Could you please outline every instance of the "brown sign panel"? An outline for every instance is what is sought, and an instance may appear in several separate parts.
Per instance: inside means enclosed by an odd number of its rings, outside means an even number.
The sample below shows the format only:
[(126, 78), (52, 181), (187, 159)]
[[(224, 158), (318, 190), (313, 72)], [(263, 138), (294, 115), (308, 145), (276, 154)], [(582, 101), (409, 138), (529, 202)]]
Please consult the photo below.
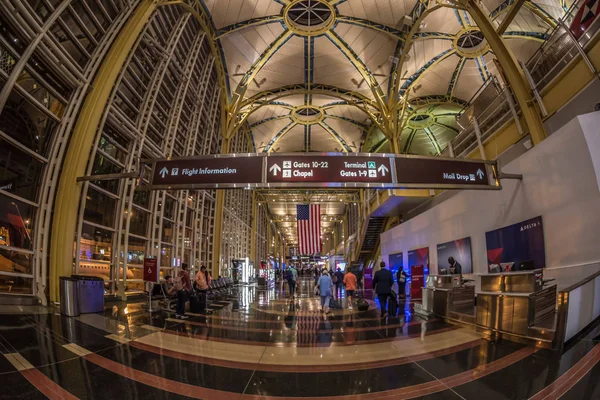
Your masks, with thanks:
[(191, 185), (214, 184), (237, 184), (262, 183), (262, 157), (223, 157), (221, 158), (213, 158), (191, 159), (160, 161), (156, 161), (151, 185)]
[(381, 183), (392, 184), (391, 166), (388, 157), (342, 156), (268, 156), (267, 161), (267, 183), (345, 183)]
[(398, 184), (425, 184), (458, 185), (490, 185), (485, 163), (435, 159), (401, 158), (396, 158), (395, 162), (396, 176)]

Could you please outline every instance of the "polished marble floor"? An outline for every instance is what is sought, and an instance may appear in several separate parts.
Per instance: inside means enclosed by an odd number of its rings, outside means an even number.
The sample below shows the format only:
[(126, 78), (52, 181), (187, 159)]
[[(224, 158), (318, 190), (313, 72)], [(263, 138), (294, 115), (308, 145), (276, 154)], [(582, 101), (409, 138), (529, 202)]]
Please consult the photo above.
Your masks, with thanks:
[(83, 315), (77, 318), (63, 317), (52, 308), (0, 306), (0, 399), (163, 399), (174, 398), (227, 399), (272, 399), (276, 398), (367, 399), (600, 399), (600, 329), (596, 328), (574, 343), (561, 355), (516, 343), (487, 341), (471, 330), (436, 319), (425, 321), (413, 316), (410, 303), (404, 304), (401, 316), (382, 320), (374, 301), (368, 311), (337, 309), (326, 317), (318, 312), (319, 300), (312, 296), (312, 280), (301, 281), (299, 297), (289, 300), (279, 286), (268, 290), (259, 290), (253, 286), (239, 286), (212, 299), (207, 314), (189, 314), (190, 320), (178, 320), (169, 312), (148, 313), (142, 303), (107, 305), (104, 313)]

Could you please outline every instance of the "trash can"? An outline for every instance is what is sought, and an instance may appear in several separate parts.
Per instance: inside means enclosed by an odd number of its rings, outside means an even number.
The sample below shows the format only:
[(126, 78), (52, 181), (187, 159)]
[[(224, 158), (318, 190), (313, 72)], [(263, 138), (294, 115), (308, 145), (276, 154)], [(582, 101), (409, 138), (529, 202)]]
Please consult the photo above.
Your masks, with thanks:
[(104, 280), (101, 278), (92, 276), (74, 275), (72, 277), (78, 281), (79, 307), (80, 313), (95, 313), (104, 311)]
[(75, 317), (80, 315), (80, 310), (78, 300), (78, 295), (79, 283), (77, 279), (70, 277), (61, 276), (59, 279), (60, 283), (60, 306), (61, 314), (71, 317)]

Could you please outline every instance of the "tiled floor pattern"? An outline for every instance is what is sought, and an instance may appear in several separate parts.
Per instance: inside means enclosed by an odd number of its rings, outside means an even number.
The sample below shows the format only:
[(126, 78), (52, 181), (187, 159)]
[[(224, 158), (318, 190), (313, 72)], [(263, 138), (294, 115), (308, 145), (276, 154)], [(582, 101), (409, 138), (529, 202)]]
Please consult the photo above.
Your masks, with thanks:
[(294, 300), (286, 299), (276, 290), (260, 291), (253, 287), (239, 287), (216, 298), (209, 314), (198, 314), (183, 322), (164, 312), (149, 314), (142, 304), (118, 304), (107, 306), (105, 314), (82, 315), (78, 318), (63, 317), (54, 310), (38, 308), (0, 311), (0, 368), (1, 398), (35, 399), (39, 398), (64, 399), (160, 399), (183, 398), (220, 399), (406, 399), (410, 398), (433, 399), (600, 399), (600, 345), (597, 339), (600, 329), (595, 328), (561, 355), (510, 342), (493, 343), (483, 339), (473, 331), (436, 320), (423, 321), (413, 317), (408, 304), (403, 315), (385, 320), (378, 318), (378, 309), (361, 312), (344, 309), (327, 316), (317, 313), (318, 300), (309, 295), (310, 281), (300, 287), (307, 290)]

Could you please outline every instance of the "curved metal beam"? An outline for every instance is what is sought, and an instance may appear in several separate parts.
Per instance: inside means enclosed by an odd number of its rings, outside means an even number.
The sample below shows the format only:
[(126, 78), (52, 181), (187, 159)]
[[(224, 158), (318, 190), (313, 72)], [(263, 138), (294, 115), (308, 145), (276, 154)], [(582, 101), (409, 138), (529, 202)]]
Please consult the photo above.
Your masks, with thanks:
[(232, 96), (232, 101), (229, 106), (227, 112), (227, 131), (224, 137), (231, 138), (242, 122), (238, 115), (244, 101), (244, 96), (249, 85), (264, 66), (279, 49), (292, 37), (292, 33), (290, 30), (286, 30), (279, 35), (263, 52), (260, 56), (248, 70), (241, 79), (235, 91)]
[(289, 118), (287, 119), (291, 118), (291, 114), (283, 114), (285, 115), (276, 116), (268, 118), (248, 124), (249, 128), (251, 129), (255, 127), (271, 121), (279, 120)]
[(332, 86), (319, 84), (313, 85), (309, 88), (304, 85), (299, 84), (281, 87), (273, 90), (261, 92), (250, 98), (245, 101), (240, 111), (241, 115), (239, 124), (243, 123), (249, 115), (264, 106), (270, 105), (275, 100), (281, 98), (299, 94), (303, 95), (309, 92), (312, 94), (321, 94), (340, 99), (346, 101), (348, 105), (357, 107), (366, 114), (376, 123), (378, 119), (377, 108), (372, 101), (361, 94)]
[(419, 26), (425, 17), (437, 9), (441, 8), (441, 5), (437, 5), (430, 8), (430, 1), (427, 0), (423, 2), (417, 1), (414, 8), (411, 11), (410, 16), (413, 21), (413, 25), (405, 40), (398, 41), (396, 48), (394, 52), (394, 57), (399, 58), (398, 62), (392, 63), (388, 83), (388, 108), (390, 109), (399, 102), (399, 92), (401, 79), (400, 76), (400, 72), (405, 61), (407, 55), (412, 45), (414, 35), (418, 32)]
[(517, 15), (521, 8), (524, 4), (526, 0), (514, 0), (504, 18), (497, 29), (497, 33), (501, 35), (503, 34), (512, 22)]
[(459, 0), (463, 6), (467, 9), (486, 39), (495, 55), (514, 94), (515, 99), (520, 107), (525, 121), (533, 142), (535, 146), (542, 141), (546, 136), (546, 134), (539, 111), (532, 95), (532, 89), (522, 69), (519, 65), (512, 52), (509, 50), (504, 41), (496, 31), (493, 23), (488, 16), (480, 7), (476, 0)]
[[(538, 5), (530, 1), (526, 1), (523, 6), (528, 9), (545, 23), (554, 29), (558, 25), (558, 21), (544, 9)], [(489, 17), (493, 20), (497, 19), (504, 10), (505, 10), (517, 0), (506, 0), (490, 13)]]
[(353, 124), (357, 126), (362, 130), (368, 130), (368, 129), (367, 125), (358, 121), (345, 117), (333, 114), (325, 114), (324, 120), (325, 119), (329, 118), (336, 119), (347, 122)]
[[(456, 133), (458, 134), (460, 131), (460, 130), (456, 128), (446, 124), (441, 123), (436, 120), (435, 121), (433, 124), (446, 129), (451, 130)], [(458, 115), (458, 112), (455, 114)]]
[(404, 40), (405, 35), (404, 33), (392, 27), (374, 22), (369, 20), (364, 19), (350, 16), (346, 16), (338, 15), (336, 18), (336, 23), (343, 23), (372, 29), (377, 31), (383, 33), (387, 34), (396, 39)]
[(502, 36), (505, 39), (509, 39), (514, 38), (534, 40), (544, 42), (548, 39), (549, 35), (546, 33), (536, 32), (514, 31), (505, 32)]
[(448, 104), (455, 105), (463, 107), (469, 104), (468, 102), (458, 98), (452, 96), (446, 95), (428, 95), (426, 96), (422, 96), (410, 99), (410, 102), (413, 107), (421, 107), (427, 105), (433, 104), (437, 104), (441, 105), (444, 104)]
[(434, 133), (427, 127), (426, 126), (423, 130), (430, 141), (434, 147), (438, 155), (441, 154), (441, 148), (439, 143)]
[(458, 63), (452, 76), (447, 90), (447, 95), (452, 96), (453, 96), (454, 90), (455, 88), (461, 73), (462, 73), (466, 59), (465, 57), (460, 57), (459, 63)]
[(343, 138), (332, 128), (326, 123), (322, 121), (317, 125), (319, 125), (328, 132), (331, 136), (335, 138), (338, 142), (346, 151), (347, 152), (351, 152), (352, 150), (351, 149)]
[(265, 147), (263, 151), (263, 152), (267, 153), (277, 142), (279, 140), (288, 133), (291, 129), (297, 125), (298, 125), (296, 122), (292, 121), (288, 124), (277, 133), (269, 142)]
[(425, 72), (430, 68), (436, 65), (450, 56), (456, 53), (456, 49), (448, 49), (434, 57), (424, 65), (410, 77), (405, 81), (400, 90), (400, 94), (403, 95), (415, 84), (416, 84), (423, 74)]
[(486, 63), (482, 56), (478, 57), (474, 59), (478, 68), (479, 73), (483, 83), (487, 82), (490, 76)]
[(370, 88), (375, 100), (378, 105), (381, 112), (384, 113), (386, 109), (386, 106), (383, 92), (378, 82), (367, 66), (345, 41), (338, 35), (334, 31), (330, 30), (325, 35), (346, 57), (366, 81)]
[(284, 19), (281, 15), (272, 15), (264, 17), (255, 18), (240, 22), (224, 27), (220, 29), (216, 32), (216, 38), (219, 39), (231, 33), (237, 32), (245, 29), (251, 27), (255, 27), (259, 26), (278, 22), (283, 23)]
[(410, 132), (406, 142), (403, 148), (402, 152), (407, 154), (411, 146), (417, 131), (414, 129), (409, 128)]

